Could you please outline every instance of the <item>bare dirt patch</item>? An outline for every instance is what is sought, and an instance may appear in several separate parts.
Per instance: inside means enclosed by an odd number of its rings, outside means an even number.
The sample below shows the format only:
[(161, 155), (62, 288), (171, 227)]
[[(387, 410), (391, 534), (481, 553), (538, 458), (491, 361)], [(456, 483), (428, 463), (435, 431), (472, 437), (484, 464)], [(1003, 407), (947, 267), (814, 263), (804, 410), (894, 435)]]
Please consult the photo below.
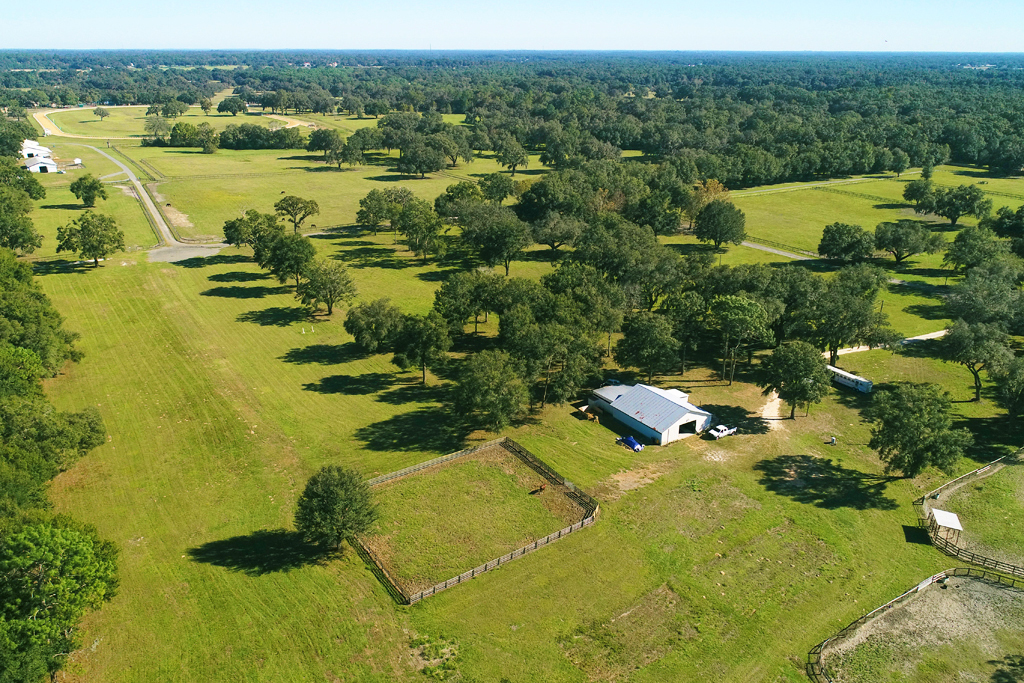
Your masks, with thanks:
[[(978, 579), (959, 577), (950, 579), (945, 586), (933, 584), (906, 601), (865, 624), (852, 635), (829, 646), (825, 652), (826, 665), (838, 682), (853, 683), (888, 679), (894, 674), (910, 677), (927, 653), (950, 647), (980, 651), (985, 661), (997, 659), (1005, 654), (999, 644), (1009, 633), (1024, 634), (1024, 591), (997, 585)], [(968, 662), (962, 662), (964, 668), (970, 668)]]
[(584, 672), (590, 681), (617, 681), (626, 678), (633, 671), (647, 666), (661, 659), (681, 643), (695, 638), (698, 634), (686, 604), (670, 587), (664, 585), (642, 597), (629, 609), (603, 622), (596, 622), (578, 627), (575, 631), (561, 638), (561, 643), (566, 655), (574, 665)]
[(786, 428), (784, 421), (782, 401), (779, 397), (777, 393), (772, 393), (768, 401), (761, 409), (761, 418), (766, 421), (767, 425), (770, 430), (782, 430)]
[(156, 183), (146, 185), (154, 200), (162, 205), (161, 208), (164, 215), (172, 227), (181, 228), (189, 228), (194, 227), (188, 216), (170, 204), (164, 196), (158, 192), (159, 185)]
[(129, 183), (117, 183), (110, 186), (119, 190), (123, 194), (132, 198), (138, 200), (139, 198), (135, 190), (134, 186)]
[(654, 482), (668, 471), (670, 463), (654, 463), (634, 469), (619, 472), (610, 476), (608, 480), (600, 485), (601, 497), (608, 500), (616, 500), (627, 492), (642, 488)]

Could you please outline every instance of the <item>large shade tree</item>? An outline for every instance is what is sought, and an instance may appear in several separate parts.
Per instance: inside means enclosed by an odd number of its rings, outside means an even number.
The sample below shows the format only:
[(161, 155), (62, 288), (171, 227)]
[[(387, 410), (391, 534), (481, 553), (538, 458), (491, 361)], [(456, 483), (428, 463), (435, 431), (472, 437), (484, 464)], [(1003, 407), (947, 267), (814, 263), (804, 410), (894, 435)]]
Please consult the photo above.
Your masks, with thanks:
[(80, 217), (63, 226), (58, 227), (57, 238), (57, 252), (77, 252), (81, 258), (94, 260), (94, 266), (98, 268), (99, 260), (111, 254), (125, 249), (124, 233), (118, 228), (114, 219), (108, 215), (85, 211)]
[(950, 397), (936, 384), (899, 383), (894, 389), (875, 391), (871, 404), (865, 412), (865, 417), (873, 423), (869, 447), (877, 451), (888, 472), (899, 471), (906, 477), (915, 477), (931, 465), (947, 473), (952, 471), (955, 464), (973, 442), (973, 437), (967, 429), (952, 429)]
[(343, 541), (352, 541), (357, 535), (368, 532), (379, 515), (370, 488), (358, 471), (334, 465), (326, 465), (309, 479), (297, 502), (295, 514), (295, 527), (307, 542), (337, 550)]
[(796, 341), (778, 347), (761, 364), (761, 378), (757, 385), (763, 388), (765, 394), (777, 393), (780, 398), (791, 406), (790, 418), (795, 419), (796, 406), (817, 403), (828, 393), (831, 382), (831, 377), (824, 359), (818, 349), (806, 342)]

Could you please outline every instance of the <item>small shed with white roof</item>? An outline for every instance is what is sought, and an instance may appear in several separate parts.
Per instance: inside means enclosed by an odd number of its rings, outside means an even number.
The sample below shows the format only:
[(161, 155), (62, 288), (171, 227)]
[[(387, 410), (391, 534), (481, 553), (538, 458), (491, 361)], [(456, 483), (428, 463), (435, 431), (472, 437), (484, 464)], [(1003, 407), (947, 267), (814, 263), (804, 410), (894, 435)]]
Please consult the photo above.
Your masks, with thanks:
[(689, 395), (676, 389), (662, 389), (648, 385), (638, 384), (633, 386), (623, 385), (605, 386), (593, 391), (589, 404), (592, 409), (603, 411), (650, 441), (662, 445), (702, 432), (711, 426), (713, 415), (689, 402)]

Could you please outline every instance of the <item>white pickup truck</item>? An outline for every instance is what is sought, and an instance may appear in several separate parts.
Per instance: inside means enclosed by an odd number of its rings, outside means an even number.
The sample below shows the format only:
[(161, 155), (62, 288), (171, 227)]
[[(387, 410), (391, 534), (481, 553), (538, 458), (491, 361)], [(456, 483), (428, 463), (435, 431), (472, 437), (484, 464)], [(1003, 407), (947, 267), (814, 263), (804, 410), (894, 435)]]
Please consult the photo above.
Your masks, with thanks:
[(717, 440), (723, 437), (735, 434), (738, 428), (724, 425), (718, 425), (707, 432), (716, 440)]

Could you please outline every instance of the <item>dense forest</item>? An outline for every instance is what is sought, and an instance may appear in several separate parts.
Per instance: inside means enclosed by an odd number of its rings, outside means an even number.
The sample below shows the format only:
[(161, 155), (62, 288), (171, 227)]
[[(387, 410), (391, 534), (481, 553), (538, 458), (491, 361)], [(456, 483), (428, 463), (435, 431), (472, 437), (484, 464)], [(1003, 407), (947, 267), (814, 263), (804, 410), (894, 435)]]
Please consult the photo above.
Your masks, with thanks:
[(526, 150), (545, 151), (553, 166), (567, 166), (582, 160), (613, 157), (624, 149), (670, 160), (696, 178), (714, 178), (735, 187), (952, 162), (987, 165), (1010, 173), (1024, 166), (1024, 101), (1020, 98), (1024, 60), (1015, 56), (901, 55), (757, 55), (678, 53), (667, 54), (481, 53), (303, 53), (187, 52), (19, 53), (0, 54), (0, 98), (20, 106), (152, 103), (175, 98), (193, 105), (228, 86), (250, 105), (273, 109), (327, 113), (339, 105), (350, 111), (375, 115), (392, 111), (459, 113), (479, 131), (474, 141), (479, 149), (490, 149), (509, 136)]

